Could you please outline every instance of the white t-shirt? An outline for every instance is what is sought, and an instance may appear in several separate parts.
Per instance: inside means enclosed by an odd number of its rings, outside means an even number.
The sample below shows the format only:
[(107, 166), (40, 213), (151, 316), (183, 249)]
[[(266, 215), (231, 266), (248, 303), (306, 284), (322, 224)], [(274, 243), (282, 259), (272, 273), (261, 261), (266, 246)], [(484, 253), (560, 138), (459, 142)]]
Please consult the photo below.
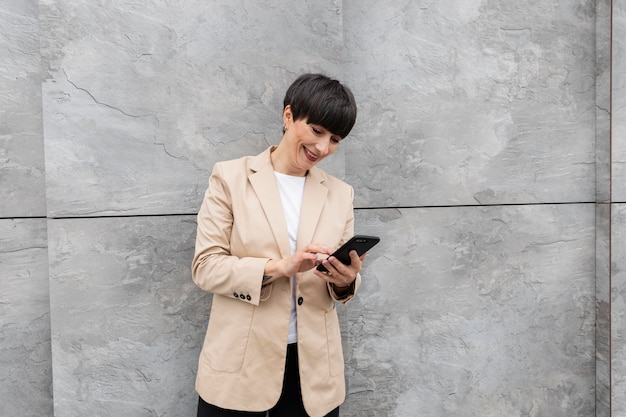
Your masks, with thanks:
[[(292, 176), (286, 175), (275, 171), (276, 179), (287, 224), (291, 253), (295, 253), (297, 246), (297, 238), (304, 188), (306, 177)], [(289, 328), (288, 343), (297, 343), (297, 329), (296, 296), (295, 274), (291, 279), (292, 296), (291, 309), (291, 315)]]

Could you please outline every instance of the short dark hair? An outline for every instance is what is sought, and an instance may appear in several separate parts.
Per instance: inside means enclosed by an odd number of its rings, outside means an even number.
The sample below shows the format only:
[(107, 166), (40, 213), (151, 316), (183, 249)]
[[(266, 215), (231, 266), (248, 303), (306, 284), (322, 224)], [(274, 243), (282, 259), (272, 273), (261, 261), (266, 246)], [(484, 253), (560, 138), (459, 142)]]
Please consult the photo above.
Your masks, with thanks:
[(304, 74), (297, 78), (288, 89), (285, 96), (283, 109), (290, 105), (294, 120), (306, 119), (307, 123), (320, 125), (330, 132), (343, 138), (347, 136), (355, 124), (357, 112), (356, 103), (352, 93), (349, 89), (338, 81), (321, 74)]

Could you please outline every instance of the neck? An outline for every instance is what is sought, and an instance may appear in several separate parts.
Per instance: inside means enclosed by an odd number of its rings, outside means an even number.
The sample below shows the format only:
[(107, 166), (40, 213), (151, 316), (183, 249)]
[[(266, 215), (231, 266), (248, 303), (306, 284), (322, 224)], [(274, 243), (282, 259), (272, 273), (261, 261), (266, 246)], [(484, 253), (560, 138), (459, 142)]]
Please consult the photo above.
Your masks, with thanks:
[(290, 164), (287, 156), (283, 152), (280, 145), (271, 152), (270, 157), (271, 161), (274, 171), (278, 172), (282, 174), (293, 176), (306, 176), (309, 171), (303, 171), (295, 168)]

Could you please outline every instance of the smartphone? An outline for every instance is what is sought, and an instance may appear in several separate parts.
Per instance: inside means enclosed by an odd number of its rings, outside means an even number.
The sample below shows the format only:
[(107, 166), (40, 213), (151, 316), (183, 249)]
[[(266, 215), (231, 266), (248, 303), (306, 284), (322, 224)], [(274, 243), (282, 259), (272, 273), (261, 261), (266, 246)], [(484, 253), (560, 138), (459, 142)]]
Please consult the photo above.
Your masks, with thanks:
[[(355, 235), (329, 256), (333, 256), (346, 265), (350, 265), (351, 261), (349, 255), (350, 251), (355, 250), (360, 257), (362, 255), (374, 246), (380, 241), (380, 238), (376, 236)], [(317, 270), (325, 273), (329, 271), (321, 264), (317, 266)]]

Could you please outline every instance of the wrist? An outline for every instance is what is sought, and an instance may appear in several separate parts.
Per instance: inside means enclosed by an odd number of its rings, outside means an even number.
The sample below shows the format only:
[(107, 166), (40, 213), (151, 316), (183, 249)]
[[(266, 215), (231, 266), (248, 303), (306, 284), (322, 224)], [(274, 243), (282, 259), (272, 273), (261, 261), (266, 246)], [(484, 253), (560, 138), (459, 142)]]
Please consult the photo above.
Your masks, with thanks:
[(333, 283), (331, 285), (336, 292), (342, 293), (346, 293), (353, 289), (356, 280), (356, 276), (349, 285), (345, 286), (339, 286)]
[(271, 259), (270, 257), (266, 263), (264, 270), (264, 276), (271, 276), (275, 278), (285, 276), (282, 265), (281, 260)]

